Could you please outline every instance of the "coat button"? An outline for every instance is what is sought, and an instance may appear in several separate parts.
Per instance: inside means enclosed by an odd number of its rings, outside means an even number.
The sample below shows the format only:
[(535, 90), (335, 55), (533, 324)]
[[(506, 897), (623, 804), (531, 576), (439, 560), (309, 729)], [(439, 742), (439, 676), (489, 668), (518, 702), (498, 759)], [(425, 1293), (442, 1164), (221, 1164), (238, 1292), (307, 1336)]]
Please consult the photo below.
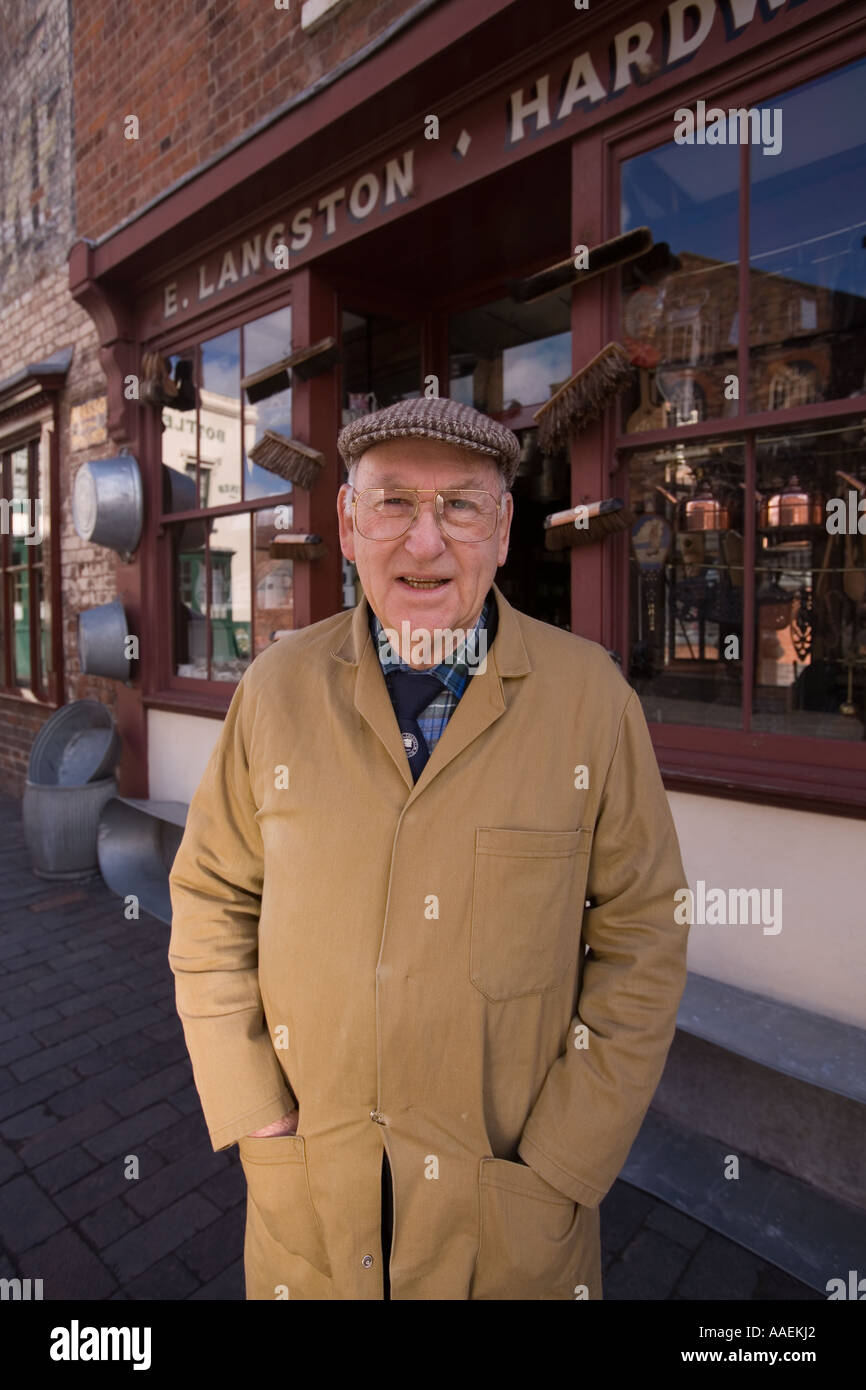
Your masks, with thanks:
[(385, 1119), (383, 1113), (377, 1110), (372, 1110), (370, 1113), (371, 1120), (379, 1124), (385, 1124)]
[(367, 1253), (362, 1259), (361, 1263), (366, 1269), (372, 1266), (374, 1262), (373, 1256)]

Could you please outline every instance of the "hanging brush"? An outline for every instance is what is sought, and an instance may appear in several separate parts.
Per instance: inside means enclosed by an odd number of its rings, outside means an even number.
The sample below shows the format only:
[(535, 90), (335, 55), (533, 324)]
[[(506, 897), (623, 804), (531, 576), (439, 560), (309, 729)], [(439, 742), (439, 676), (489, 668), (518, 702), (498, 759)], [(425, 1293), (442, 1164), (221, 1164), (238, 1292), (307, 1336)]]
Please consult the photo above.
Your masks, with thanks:
[(541, 448), (548, 455), (557, 453), (566, 448), (570, 438), (604, 410), (632, 382), (633, 370), (625, 349), (619, 343), (611, 342), (559, 388), (554, 394), (534, 415), (539, 427), (538, 439)]
[(248, 452), (249, 459), (261, 467), (291, 482), (307, 489), (311, 488), (319, 475), (324, 461), (323, 453), (295, 439), (290, 439), (276, 431), (266, 430), (264, 434)]
[(650, 227), (642, 226), (615, 237), (588, 250), (586, 268), (576, 268), (574, 255), (526, 278), (507, 281), (507, 289), (512, 300), (518, 303), (530, 303), (561, 288), (574, 284), (579, 286), (591, 279), (609, 270), (640, 258), (652, 250), (653, 240)]
[(549, 515), (544, 519), (545, 537), (545, 547), (549, 550), (559, 550), (564, 548), (597, 543), (607, 536), (627, 530), (633, 525), (635, 518), (618, 497), (584, 504)]

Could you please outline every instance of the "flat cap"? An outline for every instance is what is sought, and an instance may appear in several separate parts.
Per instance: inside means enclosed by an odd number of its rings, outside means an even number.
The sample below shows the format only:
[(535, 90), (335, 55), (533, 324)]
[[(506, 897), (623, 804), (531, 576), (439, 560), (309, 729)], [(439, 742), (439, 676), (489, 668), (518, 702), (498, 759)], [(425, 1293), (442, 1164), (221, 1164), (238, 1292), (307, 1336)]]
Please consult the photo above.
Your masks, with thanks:
[(348, 469), (369, 447), (386, 440), (402, 438), (428, 438), (470, 449), (494, 459), (502, 472), (506, 487), (510, 487), (516, 474), (521, 451), (520, 440), (511, 430), (470, 406), (447, 398), (423, 397), (399, 402), (359, 417), (344, 426), (337, 437), (338, 449)]

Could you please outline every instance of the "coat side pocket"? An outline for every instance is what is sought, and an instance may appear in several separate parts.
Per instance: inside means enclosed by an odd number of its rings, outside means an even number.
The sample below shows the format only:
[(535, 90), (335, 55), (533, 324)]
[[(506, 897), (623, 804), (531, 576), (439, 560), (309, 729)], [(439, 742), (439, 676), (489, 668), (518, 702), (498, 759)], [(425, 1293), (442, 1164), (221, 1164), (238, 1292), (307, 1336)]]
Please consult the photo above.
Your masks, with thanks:
[(580, 942), (592, 832), (589, 828), (566, 831), (533, 831), (480, 827), (476, 829), (474, 878), (471, 922), (470, 977), (473, 985), (490, 1000), (499, 1001), (561, 988), (576, 965)]
[(581, 1278), (587, 1259), (583, 1222), (585, 1209), (552, 1187), (527, 1165), (491, 1157), (481, 1158), (478, 1176), (480, 1215), (479, 1245), (470, 1294), (472, 1300), (562, 1300), (575, 1298), (574, 1287), (588, 1281)]
[(259, 1223), (265, 1235), (287, 1255), (276, 1255), (268, 1278), (275, 1284), (286, 1283), (292, 1296), (293, 1273), (297, 1270), (296, 1258), (305, 1262), (327, 1278), (332, 1277), (322, 1230), (313, 1204), (308, 1181), (304, 1138), (296, 1134), (270, 1137), (244, 1137), (239, 1140), (239, 1152), (248, 1187), (248, 1246), (250, 1235), (261, 1237), (255, 1228)]

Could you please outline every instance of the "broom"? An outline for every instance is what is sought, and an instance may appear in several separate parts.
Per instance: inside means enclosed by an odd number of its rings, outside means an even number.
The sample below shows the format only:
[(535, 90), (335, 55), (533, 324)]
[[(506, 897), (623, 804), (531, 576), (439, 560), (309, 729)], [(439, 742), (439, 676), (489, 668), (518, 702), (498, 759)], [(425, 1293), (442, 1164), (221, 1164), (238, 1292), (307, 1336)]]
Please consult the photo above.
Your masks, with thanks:
[[(630, 528), (635, 518), (619, 497), (585, 504), (549, 515), (544, 519), (545, 537), (545, 547), (549, 550), (558, 550), (569, 547), (597, 543), (608, 535), (615, 534)], [(587, 521), (586, 525), (576, 525), (578, 519)]]
[(539, 427), (539, 444), (545, 453), (552, 454), (566, 448), (571, 435), (577, 432), (606, 408), (616, 396), (631, 384), (633, 371), (625, 350), (619, 343), (611, 342), (559, 388), (554, 394), (534, 415)]
[(588, 263), (586, 269), (576, 269), (573, 256), (526, 278), (507, 281), (507, 289), (512, 300), (519, 303), (530, 303), (565, 286), (573, 284), (579, 285), (611, 269), (648, 254), (654, 248), (650, 227), (642, 226), (615, 237), (590, 249), (587, 256)]
[(323, 453), (297, 440), (290, 439), (276, 431), (266, 430), (262, 437), (248, 452), (250, 460), (267, 470), (304, 488), (310, 489), (318, 477), (324, 461)]

